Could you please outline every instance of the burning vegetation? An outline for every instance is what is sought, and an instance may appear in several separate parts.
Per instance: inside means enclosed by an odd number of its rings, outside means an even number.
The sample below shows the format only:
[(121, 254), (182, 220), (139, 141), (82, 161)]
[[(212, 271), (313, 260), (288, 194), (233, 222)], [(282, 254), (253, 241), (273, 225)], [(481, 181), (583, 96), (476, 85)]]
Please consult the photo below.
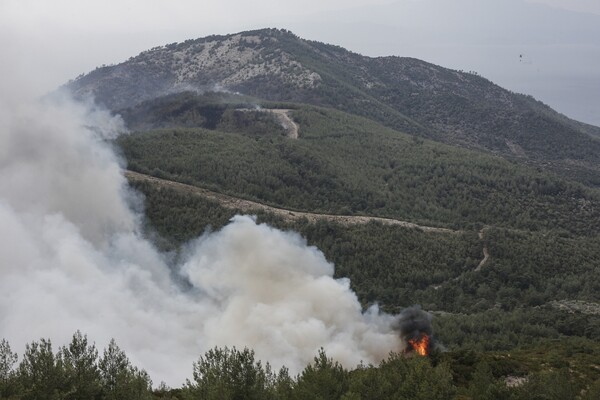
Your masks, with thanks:
[(423, 333), (421, 336), (415, 339), (408, 339), (409, 346), (408, 351), (413, 351), (422, 356), (428, 356), (430, 352), (430, 344), (431, 340), (429, 335)]
[(433, 348), (433, 331), (431, 322), (432, 318), (431, 314), (424, 311), (418, 305), (404, 309), (398, 316), (396, 328), (400, 333), (400, 336), (405, 346), (404, 350), (405, 354), (418, 354), (422, 356), (428, 356)]

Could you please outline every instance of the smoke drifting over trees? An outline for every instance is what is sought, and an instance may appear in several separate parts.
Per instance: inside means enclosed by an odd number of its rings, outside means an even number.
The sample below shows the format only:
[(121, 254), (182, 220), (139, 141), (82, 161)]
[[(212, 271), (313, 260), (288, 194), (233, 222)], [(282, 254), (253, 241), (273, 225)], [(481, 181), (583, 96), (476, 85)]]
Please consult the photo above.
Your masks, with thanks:
[[(198, 355), (215, 346), (250, 346), (258, 357), (278, 367), (285, 364), (294, 373), (300, 371), (321, 348), (345, 366), (352, 367), (360, 362), (377, 363), (391, 351), (402, 350), (400, 337), (392, 331), (394, 317), (379, 313), (375, 306), (363, 313), (355, 294), (349, 289), (349, 281), (333, 279), (333, 267), (315, 247), (309, 247), (299, 235), (256, 224), (251, 217), (237, 217), (221, 231), (203, 236), (187, 246), (183, 260), (179, 265), (171, 265), (140, 233), (140, 215), (131, 209), (140, 209), (141, 199), (129, 190), (117, 158), (106, 141), (125, 131), (121, 120), (88, 104), (76, 104), (64, 96), (39, 102), (15, 104), (7, 98), (2, 99), (0, 146), (0, 272), (0, 290), (5, 294), (0, 302), (0, 334), (19, 352), (30, 338), (43, 337), (62, 340), (78, 329), (89, 334), (103, 346), (114, 337), (131, 358), (133, 363), (146, 369), (155, 380), (179, 385)], [(179, 283), (182, 279), (190, 282), (184, 290)]]

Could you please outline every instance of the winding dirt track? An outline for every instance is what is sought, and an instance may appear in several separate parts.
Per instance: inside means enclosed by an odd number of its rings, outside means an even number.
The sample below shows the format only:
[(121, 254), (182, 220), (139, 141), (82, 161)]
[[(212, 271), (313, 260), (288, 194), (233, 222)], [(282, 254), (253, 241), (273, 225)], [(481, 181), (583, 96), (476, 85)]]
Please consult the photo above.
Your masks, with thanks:
[(287, 137), (293, 139), (298, 139), (299, 135), (299, 126), (291, 119), (289, 115), (290, 109), (266, 109), (268, 108), (252, 109), (243, 108), (241, 109), (237, 109), (237, 111), (248, 112), (269, 112), (275, 115), (275, 116), (280, 123), (287, 132)]
[(268, 109), (273, 113), (274, 113), (284, 128), (288, 133), (288, 138), (294, 139), (298, 139), (299, 135), (299, 128), (297, 124), (292, 120), (288, 113), (292, 110), (286, 109)]
[(124, 175), (131, 181), (146, 181), (158, 186), (169, 188), (199, 196), (217, 202), (222, 206), (226, 208), (239, 210), (243, 212), (255, 212), (258, 210), (269, 212), (278, 216), (287, 221), (294, 221), (305, 219), (311, 222), (322, 221), (336, 222), (342, 225), (349, 225), (364, 224), (373, 221), (388, 225), (395, 225), (408, 228), (414, 228), (433, 233), (458, 234), (463, 232), (444, 228), (425, 226), (405, 221), (394, 219), (378, 217), (358, 216), (336, 215), (293, 211), (270, 206), (256, 202), (222, 194), (194, 186), (155, 177), (127, 170)]
[(484, 234), (485, 228), (482, 228), (478, 234), (479, 238), (483, 243), (483, 254), (484, 258), (483, 258), (475, 269), (476, 272), (479, 272), (489, 259), (489, 252), (487, 247), (484, 241)]
[[(419, 225), (411, 222), (387, 218), (362, 216), (335, 215), (293, 211), (270, 206), (264, 204), (219, 193), (198, 187), (147, 175), (127, 170), (123, 173), (131, 181), (144, 181), (149, 182), (159, 187), (163, 187), (194, 195), (217, 202), (225, 208), (238, 210), (245, 213), (252, 213), (258, 210), (272, 213), (289, 222), (305, 219), (310, 222), (325, 221), (338, 223), (345, 226), (363, 224), (373, 221), (388, 225), (394, 225), (402, 227), (419, 229), (425, 232), (447, 234), (461, 234), (465, 231)], [(484, 241), (484, 228), (479, 233), (479, 238), (483, 244), (483, 258), (474, 271), (479, 272), (489, 260), (490, 255)], [(439, 289), (443, 284), (433, 286), (434, 289)], [(456, 276), (455, 281), (460, 278)]]

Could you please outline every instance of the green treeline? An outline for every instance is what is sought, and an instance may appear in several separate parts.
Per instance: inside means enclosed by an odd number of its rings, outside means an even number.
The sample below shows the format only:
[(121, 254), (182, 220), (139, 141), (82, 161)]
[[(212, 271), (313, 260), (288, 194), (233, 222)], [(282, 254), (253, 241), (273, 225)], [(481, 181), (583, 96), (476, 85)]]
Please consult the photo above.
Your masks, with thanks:
[(0, 399), (46, 400), (65, 399), (81, 400), (86, 399), (119, 400), (124, 399), (139, 400), (152, 398), (151, 393), (152, 381), (147, 373), (132, 365), (126, 355), (113, 339), (100, 356), (94, 344), (89, 342), (86, 336), (76, 331), (69, 345), (59, 348), (57, 352), (53, 352), (51, 340), (43, 339), (27, 344), (21, 362), (17, 364), (18, 358), (6, 340), (0, 341)]
[[(414, 400), (459, 399), (504, 399), (508, 400), (533, 399), (596, 399), (600, 389), (600, 375), (597, 371), (583, 375), (592, 357), (598, 356), (598, 344), (582, 341), (566, 344), (558, 344), (549, 352), (539, 349), (509, 354), (477, 353), (472, 351), (448, 353), (434, 352), (430, 357), (408, 356), (392, 353), (377, 366), (360, 364), (350, 371), (327, 356), (323, 350), (319, 351), (314, 360), (295, 376), (291, 376), (286, 367), (276, 371), (267, 363), (262, 363), (250, 349), (214, 348), (198, 358), (191, 368), (192, 377), (180, 388), (170, 389), (163, 383), (154, 389), (148, 373), (131, 365), (126, 354), (112, 340), (101, 356), (85, 335), (78, 332), (73, 335), (71, 343), (54, 352), (50, 340), (43, 339), (28, 344), (20, 363), (6, 340), (0, 341), (0, 399), (24, 400), (63, 399), (89, 400), (94, 399), (128, 400), (143, 399), (176, 399), (180, 400), (211, 399), (291, 399), (410, 399)], [(511, 378), (521, 382), (516, 386), (507, 385)]]

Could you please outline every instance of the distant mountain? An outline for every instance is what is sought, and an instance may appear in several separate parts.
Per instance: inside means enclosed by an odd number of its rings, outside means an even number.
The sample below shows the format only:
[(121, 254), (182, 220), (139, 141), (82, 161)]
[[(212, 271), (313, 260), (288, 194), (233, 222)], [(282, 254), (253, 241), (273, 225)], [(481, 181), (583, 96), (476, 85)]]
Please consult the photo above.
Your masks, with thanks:
[(401, 131), (458, 146), (487, 151), (520, 161), (551, 169), (563, 175), (595, 186), (600, 184), (600, 128), (571, 120), (531, 97), (510, 92), (475, 74), (451, 70), (412, 58), (390, 57), (369, 58), (346, 50), (340, 47), (302, 39), (285, 30), (265, 29), (223, 36), (214, 36), (156, 47), (117, 65), (101, 67), (71, 82), (66, 86), (79, 96), (91, 95), (112, 110), (120, 111), (165, 95), (185, 91), (231, 91), (265, 100), (304, 103), (334, 108), (369, 118)]

